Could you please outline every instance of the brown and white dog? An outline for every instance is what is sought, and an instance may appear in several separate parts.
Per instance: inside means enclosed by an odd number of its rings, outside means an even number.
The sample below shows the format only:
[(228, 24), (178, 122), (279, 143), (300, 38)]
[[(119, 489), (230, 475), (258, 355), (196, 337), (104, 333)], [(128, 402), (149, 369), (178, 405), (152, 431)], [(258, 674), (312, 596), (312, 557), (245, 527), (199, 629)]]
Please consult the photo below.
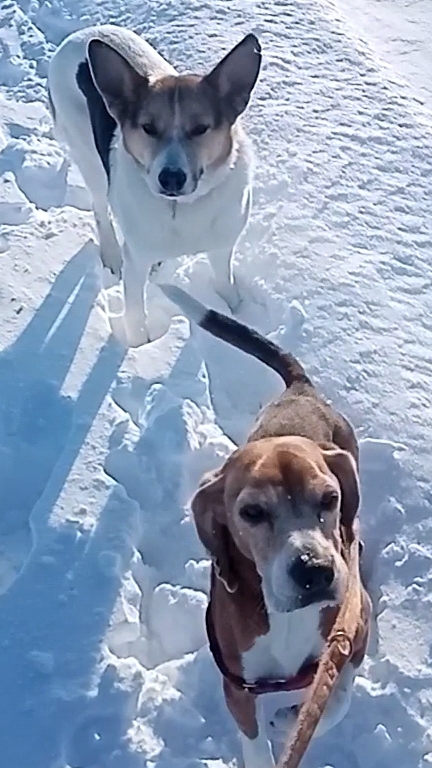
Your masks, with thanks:
[[(270, 742), (282, 739), (295, 724), (298, 708), (313, 677), (320, 654), (345, 593), (348, 572), (342, 544), (343, 536), (355, 525), (360, 498), (357, 468), (358, 446), (351, 424), (319, 396), (299, 361), (250, 328), (203, 305), (176, 286), (160, 285), (162, 292), (204, 330), (255, 357), (279, 373), (287, 387), (280, 398), (265, 408), (246, 444), (231, 455), (222, 468), (204, 477), (191, 505), (199, 538), (212, 558), (211, 592), (206, 622), (211, 651), (222, 674), (227, 705), (239, 727), (246, 768), (265, 768), (275, 764)], [(371, 606), (369, 597), (363, 587), (363, 622), (352, 659), (344, 668), (316, 733), (322, 734), (337, 724), (348, 711), (355, 674), (363, 659), (368, 641)]]
[[(155, 275), (155, 266), (169, 259), (206, 252), (214, 272), (216, 289), (234, 312), (240, 300), (232, 269), (235, 246), (248, 221), (251, 204), (252, 156), (250, 143), (238, 120), (246, 108), (258, 77), (261, 63), (261, 49), (256, 37), (250, 33), (204, 76), (193, 74), (181, 75), (144, 40), (130, 30), (110, 25), (102, 25), (76, 31), (63, 41), (51, 60), (48, 75), (49, 98), (57, 138), (67, 145), (71, 157), (78, 166), (91, 195), (99, 237), (102, 262), (119, 279), (122, 271), (125, 309), (122, 323), (116, 323), (122, 341), (129, 346), (138, 346), (149, 341), (144, 292), (148, 278)], [(111, 210), (125, 239), (122, 253), (111, 220)]]

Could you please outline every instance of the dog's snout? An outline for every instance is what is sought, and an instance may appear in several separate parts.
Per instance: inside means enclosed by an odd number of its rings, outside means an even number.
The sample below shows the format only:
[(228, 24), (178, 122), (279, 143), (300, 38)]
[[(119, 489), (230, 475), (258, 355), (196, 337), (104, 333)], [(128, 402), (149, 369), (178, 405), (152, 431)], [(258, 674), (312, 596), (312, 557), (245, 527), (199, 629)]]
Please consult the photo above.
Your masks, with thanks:
[(180, 193), (185, 185), (187, 180), (187, 174), (180, 168), (173, 168), (165, 167), (160, 171), (158, 179), (161, 189), (165, 192), (169, 194), (175, 195)]
[(332, 586), (335, 576), (334, 567), (330, 564), (317, 562), (304, 556), (298, 556), (289, 569), (289, 575), (296, 585), (304, 592), (321, 592), (327, 590)]

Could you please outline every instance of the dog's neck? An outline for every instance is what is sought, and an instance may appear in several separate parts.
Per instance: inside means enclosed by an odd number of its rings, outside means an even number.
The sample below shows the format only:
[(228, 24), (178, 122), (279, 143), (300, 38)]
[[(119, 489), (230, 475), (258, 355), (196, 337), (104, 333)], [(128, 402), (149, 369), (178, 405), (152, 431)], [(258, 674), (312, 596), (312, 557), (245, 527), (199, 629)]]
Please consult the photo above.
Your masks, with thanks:
[(214, 605), (212, 609), (222, 650), (226, 655), (226, 661), (234, 673), (243, 675), (248, 682), (254, 682), (260, 678), (289, 678), (296, 675), (305, 664), (318, 659), (339, 607), (330, 608), (317, 604), (288, 613), (275, 613), (267, 609), (260, 578), (254, 562), (245, 557), (235, 546), (236, 588), (229, 590), (213, 565), (211, 597)]

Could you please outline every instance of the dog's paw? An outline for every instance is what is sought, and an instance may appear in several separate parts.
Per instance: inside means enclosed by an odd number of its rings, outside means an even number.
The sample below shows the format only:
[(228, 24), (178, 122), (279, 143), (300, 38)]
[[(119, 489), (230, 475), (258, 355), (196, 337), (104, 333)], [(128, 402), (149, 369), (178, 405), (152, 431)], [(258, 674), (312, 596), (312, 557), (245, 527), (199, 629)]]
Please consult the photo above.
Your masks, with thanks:
[(109, 273), (114, 284), (120, 282), (122, 273), (122, 268), (123, 262), (121, 249), (119, 245), (118, 247), (104, 248), (105, 249), (100, 248), (100, 257), (104, 268)]
[(129, 327), (126, 323), (126, 334), (127, 346), (131, 348), (137, 348), (142, 346), (148, 344), (151, 340), (149, 336), (148, 330), (146, 326), (138, 327), (140, 326)]
[(124, 315), (110, 315), (109, 320), (111, 331), (115, 338), (126, 348), (138, 348), (150, 342), (148, 331), (145, 326), (134, 326), (128, 325)]
[(149, 271), (148, 278), (149, 282), (155, 282), (157, 283), (159, 275), (160, 275), (161, 269), (163, 262), (155, 262), (151, 267)]
[[(272, 296), (262, 280), (255, 278), (250, 282), (241, 276), (237, 280), (238, 289), (241, 299), (240, 311), (244, 310), (247, 316), (251, 312), (255, 313), (258, 309), (267, 315), (272, 298)], [(245, 322), (250, 322), (248, 318)]]
[(256, 279), (251, 282), (244, 280), (241, 276), (235, 278), (234, 282), (228, 285), (215, 285), (215, 289), (218, 294), (227, 304), (231, 312), (235, 316), (240, 316), (244, 322), (250, 322), (249, 315), (251, 311), (255, 312), (257, 308), (268, 314), (269, 304), (271, 296), (263, 281)]
[(114, 287), (120, 283), (121, 278), (121, 274), (114, 274), (108, 269), (104, 266), (102, 277), (102, 286), (104, 290), (108, 290)]
[(222, 286), (220, 285), (215, 285), (215, 291), (225, 302), (233, 315), (237, 314), (240, 310), (242, 303), (242, 298), (239, 291), (237, 283), (234, 280), (233, 282)]

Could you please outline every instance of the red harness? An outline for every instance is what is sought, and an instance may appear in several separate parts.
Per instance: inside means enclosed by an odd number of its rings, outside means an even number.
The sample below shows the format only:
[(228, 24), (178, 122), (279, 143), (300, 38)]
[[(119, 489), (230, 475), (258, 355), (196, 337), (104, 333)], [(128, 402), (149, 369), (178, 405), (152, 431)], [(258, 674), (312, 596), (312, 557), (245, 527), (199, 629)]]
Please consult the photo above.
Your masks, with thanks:
[(229, 681), (236, 688), (250, 693), (255, 696), (269, 693), (294, 691), (303, 689), (309, 687), (312, 683), (318, 667), (318, 662), (313, 662), (302, 667), (298, 674), (286, 679), (276, 679), (272, 680), (261, 678), (252, 683), (248, 683), (242, 676), (232, 673), (225, 664), (216, 634), (209, 604), (206, 613), (206, 626), (210, 650), (217, 666), (223, 677)]

